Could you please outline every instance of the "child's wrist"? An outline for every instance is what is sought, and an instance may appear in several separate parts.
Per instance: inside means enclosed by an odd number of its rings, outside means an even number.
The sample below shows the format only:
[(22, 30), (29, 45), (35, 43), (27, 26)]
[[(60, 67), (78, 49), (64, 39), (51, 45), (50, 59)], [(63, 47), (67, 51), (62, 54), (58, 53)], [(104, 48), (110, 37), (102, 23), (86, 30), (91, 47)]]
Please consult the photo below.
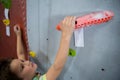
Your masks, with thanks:
[(62, 38), (67, 39), (65, 40), (70, 40), (72, 35), (67, 35), (69, 34), (62, 33)]
[(21, 35), (20, 34), (16, 34), (18, 35), (16, 36), (21, 38)]

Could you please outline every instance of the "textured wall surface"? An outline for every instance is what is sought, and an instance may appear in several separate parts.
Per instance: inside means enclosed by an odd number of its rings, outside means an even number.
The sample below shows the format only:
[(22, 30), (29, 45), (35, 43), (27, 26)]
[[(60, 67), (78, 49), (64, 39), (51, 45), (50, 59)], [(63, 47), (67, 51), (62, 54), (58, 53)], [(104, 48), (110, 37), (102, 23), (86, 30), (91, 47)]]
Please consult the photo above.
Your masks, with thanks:
[(85, 47), (81, 48), (78, 48), (74, 46), (74, 37), (72, 37), (71, 43), (70, 47), (76, 50), (77, 54), (75, 57), (68, 57), (68, 60), (61, 74), (57, 80), (120, 80), (120, 52), (120, 42), (119, 44), (120, 38), (120, 4), (119, 6), (120, 2), (119, 0), (27, 0), (27, 27), (30, 49), (36, 52), (37, 53), (37, 57), (38, 61), (42, 64), (39, 66), (43, 66), (45, 70), (45, 72), (48, 68), (53, 62), (55, 58), (55, 56), (59, 47), (60, 37), (61, 33), (55, 29), (55, 26), (67, 15), (80, 15), (83, 13), (96, 11), (103, 10), (111, 10), (113, 11), (115, 15), (113, 19), (110, 22), (85, 28), (84, 29), (84, 33)]

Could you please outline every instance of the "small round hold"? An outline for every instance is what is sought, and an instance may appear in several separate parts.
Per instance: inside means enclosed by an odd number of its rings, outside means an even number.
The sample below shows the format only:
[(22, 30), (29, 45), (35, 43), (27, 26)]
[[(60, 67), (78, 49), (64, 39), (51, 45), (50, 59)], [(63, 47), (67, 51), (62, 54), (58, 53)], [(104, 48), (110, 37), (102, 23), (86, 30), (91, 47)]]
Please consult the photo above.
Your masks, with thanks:
[(104, 67), (103, 69), (102, 67), (101, 71), (105, 71)]

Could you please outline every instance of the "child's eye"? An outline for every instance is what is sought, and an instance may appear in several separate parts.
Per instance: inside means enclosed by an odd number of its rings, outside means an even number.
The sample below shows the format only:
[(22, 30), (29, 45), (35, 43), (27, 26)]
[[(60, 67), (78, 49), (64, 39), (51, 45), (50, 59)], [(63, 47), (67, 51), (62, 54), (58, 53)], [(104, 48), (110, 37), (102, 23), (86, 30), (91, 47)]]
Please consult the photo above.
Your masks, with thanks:
[(23, 68), (21, 69), (24, 69), (24, 65), (20, 66)]
[(20, 70), (21, 72), (24, 68), (24, 65), (21, 64), (21, 70)]

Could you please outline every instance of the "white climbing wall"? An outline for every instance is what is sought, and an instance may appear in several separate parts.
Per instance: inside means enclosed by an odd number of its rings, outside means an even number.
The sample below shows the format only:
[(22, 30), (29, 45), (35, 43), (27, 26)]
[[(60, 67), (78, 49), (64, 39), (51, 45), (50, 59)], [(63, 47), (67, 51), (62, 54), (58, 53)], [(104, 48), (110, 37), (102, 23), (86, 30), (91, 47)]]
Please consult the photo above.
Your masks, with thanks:
[(74, 58), (69, 56), (65, 66), (61, 74), (57, 80), (120, 80), (120, 60), (120, 42), (119, 44), (120, 38), (120, 10), (120, 1), (118, 0), (27, 0), (27, 27), (29, 43), (30, 49), (36, 52), (38, 61), (42, 64), (38, 66), (43, 66), (43, 67), (46, 71), (53, 62), (59, 46), (61, 32), (56, 30), (56, 26), (65, 16), (70, 15), (81, 15), (85, 13), (102, 10), (112, 10), (115, 14), (114, 18), (110, 21), (110, 22), (85, 28), (84, 31), (84, 41), (85, 43), (83, 48), (78, 48), (74, 46), (74, 37), (72, 37), (71, 43), (70, 47), (75, 50), (76, 50), (77, 54)]

